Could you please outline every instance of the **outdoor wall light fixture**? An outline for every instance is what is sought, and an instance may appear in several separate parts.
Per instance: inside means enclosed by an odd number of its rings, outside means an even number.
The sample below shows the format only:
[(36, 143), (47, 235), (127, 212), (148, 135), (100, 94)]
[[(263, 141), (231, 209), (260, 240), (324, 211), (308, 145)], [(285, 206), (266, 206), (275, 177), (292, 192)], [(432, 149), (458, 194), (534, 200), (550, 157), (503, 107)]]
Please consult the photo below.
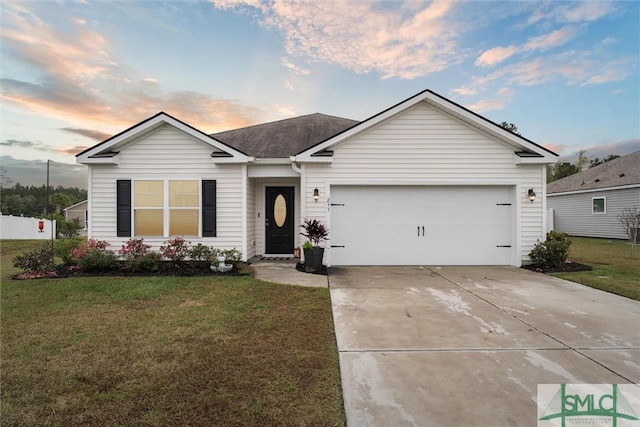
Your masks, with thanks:
[(313, 192), (313, 197), (315, 202), (317, 202), (319, 198), (319, 192), (318, 188), (315, 188)]
[(528, 197), (531, 203), (533, 203), (534, 202), (536, 198), (536, 194), (533, 189), (534, 188), (530, 188), (528, 191)]

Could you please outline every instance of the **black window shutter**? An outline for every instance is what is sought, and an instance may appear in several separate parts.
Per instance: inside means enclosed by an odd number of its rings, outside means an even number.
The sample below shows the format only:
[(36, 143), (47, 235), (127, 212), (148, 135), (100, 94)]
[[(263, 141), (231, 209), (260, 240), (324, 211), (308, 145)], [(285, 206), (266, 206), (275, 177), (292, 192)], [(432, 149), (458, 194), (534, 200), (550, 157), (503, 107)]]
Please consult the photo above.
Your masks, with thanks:
[(216, 180), (202, 180), (202, 237), (216, 237), (217, 230), (216, 227)]
[(117, 237), (131, 237), (131, 180), (117, 180)]

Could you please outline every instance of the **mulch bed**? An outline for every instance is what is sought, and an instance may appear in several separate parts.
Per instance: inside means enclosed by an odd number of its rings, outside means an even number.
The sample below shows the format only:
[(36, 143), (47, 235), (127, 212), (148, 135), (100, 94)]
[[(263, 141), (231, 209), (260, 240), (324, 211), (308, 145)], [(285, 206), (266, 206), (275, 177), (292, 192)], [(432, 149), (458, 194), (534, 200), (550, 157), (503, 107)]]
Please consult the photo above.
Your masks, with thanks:
[(114, 276), (137, 277), (162, 276), (177, 276), (190, 277), (213, 276), (235, 276), (248, 274), (243, 269), (236, 266), (230, 271), (223, 273), (212, 271), (209, 263), (184, 261), (175, 265), (170, 262), (163, 262), (159, 270), (155, 271), (127, 271), (124, 267), (124, 263), (120, 262), (117, 268), (112, 270), (104, 271), (83, 272), (72, 266), (61, 265), (57, 265), (53, 271), (34, 273), (23, 272), (12, 276), (12, 279), (17, 280), (48, 278), (89, 277), (105, 277)]
[(573, 272), (588, 271), (592, 270), (592, 267), (588, 265), (582, 264), (568, 260), (563, 267), (559, 267), (561, 268), (547, 266), (537, 267), (533, 265), (523, 265), (522, 268), (527, 269), (533, 271), (544, 273)]

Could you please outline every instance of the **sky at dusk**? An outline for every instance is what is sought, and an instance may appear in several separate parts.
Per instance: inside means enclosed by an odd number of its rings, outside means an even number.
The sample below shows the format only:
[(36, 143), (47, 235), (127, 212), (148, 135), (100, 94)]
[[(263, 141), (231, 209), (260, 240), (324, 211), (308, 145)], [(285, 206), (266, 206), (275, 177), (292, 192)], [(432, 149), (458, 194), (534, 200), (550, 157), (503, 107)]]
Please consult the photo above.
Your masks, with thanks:
[(569, 159), (579, 150), (587, 150), (587, 156), (623, 155), (640, 149), (640, 2), (484, 1), (284, 1), (280, 0), (142, 1), (5, 1), (1, 2), (0, 65), (0, 162), (13, 181), (41, 180), (47, 158), (52, 160), (52, 185), (85, 185), (84, 166), (75, 165), (75, 154), (163, 110), (207, 133), (318, 112), (361, 121), (427, 88), (496, 122), (514, 122), (522, 135)]

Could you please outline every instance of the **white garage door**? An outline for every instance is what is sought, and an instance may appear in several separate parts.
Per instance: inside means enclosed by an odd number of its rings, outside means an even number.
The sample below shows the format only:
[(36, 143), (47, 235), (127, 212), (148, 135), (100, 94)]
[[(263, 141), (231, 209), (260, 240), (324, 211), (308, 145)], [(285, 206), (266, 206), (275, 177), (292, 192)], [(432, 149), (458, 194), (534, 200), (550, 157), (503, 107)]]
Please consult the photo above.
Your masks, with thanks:
[(513, 200), (513, 187), (505, 186), (332, 186), (330, 203), (331, 265), (510, 265), (515, 244), (514, 240), (513, 219), (515, 207)]

